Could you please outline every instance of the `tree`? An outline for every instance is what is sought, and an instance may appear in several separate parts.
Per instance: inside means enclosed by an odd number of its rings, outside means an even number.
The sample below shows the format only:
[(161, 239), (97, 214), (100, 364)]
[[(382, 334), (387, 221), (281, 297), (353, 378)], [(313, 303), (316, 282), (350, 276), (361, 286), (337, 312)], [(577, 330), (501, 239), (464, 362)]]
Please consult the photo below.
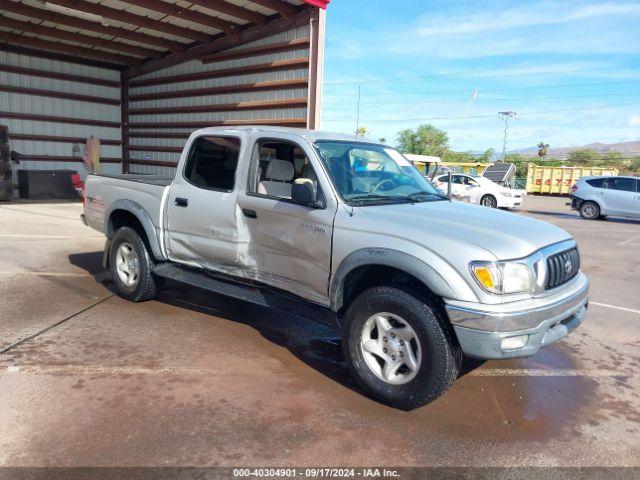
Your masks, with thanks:
[(449, 151), (447, 133), (430, 125), (419, 125), (415, 130), (407, 129), (400, 131), (398, 135), (398, 149), (403, 153), (407, 153), (427, 155), (442, 157)]
[(592, 149), (580, 149), (569, 152), (567, 160), (579, 166), (588, 166), (595, 165), (600, 159), (600, 154), (596, 151)]
[(363, 137), (367, 135), (368, 133), (368, 131), (367, 127), (363, 126), (361, 127), (359, 127), (355, 132), (356, 136)]
[(547, 154), (548, 149), (550, 145), (546, 143), (542, 142), (539, 142), (537, 146), (538, 150), (538, 155), (542, 161), (544, 158)]
[(631, 159), (630, 163), (628, 168), (630, 173), (634, 175), (640, 175), (640, 156), (635, 156), (635, 157)]

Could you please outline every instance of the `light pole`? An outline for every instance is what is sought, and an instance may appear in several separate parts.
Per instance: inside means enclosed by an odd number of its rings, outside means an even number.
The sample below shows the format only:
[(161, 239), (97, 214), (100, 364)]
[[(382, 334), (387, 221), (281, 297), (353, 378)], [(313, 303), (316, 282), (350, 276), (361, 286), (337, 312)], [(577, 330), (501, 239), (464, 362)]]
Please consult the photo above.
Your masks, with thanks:
[(504, 130), (503, 149), (502, 156), (502, 161), (504, 162), (506, 158), (506, 148), (508, 132), (509, 120), (516, 117), (516, 111), (503, 111), (498, 113), (499, 118), (504, 121), (505, 125)]

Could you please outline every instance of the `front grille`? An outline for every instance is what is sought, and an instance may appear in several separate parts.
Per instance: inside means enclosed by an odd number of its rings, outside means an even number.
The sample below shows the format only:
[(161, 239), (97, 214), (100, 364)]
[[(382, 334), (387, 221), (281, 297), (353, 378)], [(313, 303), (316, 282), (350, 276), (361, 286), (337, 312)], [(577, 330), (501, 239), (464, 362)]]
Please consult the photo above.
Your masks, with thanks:
[(576, 248), (574, 248), (548, 257), (547, 262), (547, 268), (546, 289), (553, 289), (569, 281), (578, 274), (580, 267), (580, 259), (579, 254)]

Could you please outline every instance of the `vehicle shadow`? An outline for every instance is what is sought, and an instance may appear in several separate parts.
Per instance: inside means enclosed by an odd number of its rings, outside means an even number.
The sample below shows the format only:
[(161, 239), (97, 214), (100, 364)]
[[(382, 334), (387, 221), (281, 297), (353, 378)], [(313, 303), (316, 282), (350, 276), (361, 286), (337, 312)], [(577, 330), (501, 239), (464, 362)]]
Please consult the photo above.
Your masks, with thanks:
[[(249, 326), (259, 332), (261, 336), (278, 346), (285, 348), (305, 364), (336, 382), (361, 394), (366, 395), (352, 379), (345, 362), (341, 346), (340, 331), (336, 328), (299, 315), (294, 312), (270, 309), (194, 287), (184, 285), (174, 281), (167, 280), (155, 301)], [(101, 264), (102, 252), (71, 254), (68, 259), (72, 264), (85, 270), (112, 292), (116, 292), (109, 273), (103, 269)], [(459, 376), (464, 376), (485, 363), (479, 360), (464, 358)]]
[[(578, 213), (554, 212), (548, 211), (528, 210), (524, 210), (524, 212), (531, 214), (543, 216), (547, 216), (551, 217), (572, 219), (582, 221), (589, 222), (589, 220), (583, 220)], [(633, 224), (640, 225), (640, 221), (632, 219), (615, 217), (608, 217), (601, 219), (598, 221), (610, 223), (629, 224)]]

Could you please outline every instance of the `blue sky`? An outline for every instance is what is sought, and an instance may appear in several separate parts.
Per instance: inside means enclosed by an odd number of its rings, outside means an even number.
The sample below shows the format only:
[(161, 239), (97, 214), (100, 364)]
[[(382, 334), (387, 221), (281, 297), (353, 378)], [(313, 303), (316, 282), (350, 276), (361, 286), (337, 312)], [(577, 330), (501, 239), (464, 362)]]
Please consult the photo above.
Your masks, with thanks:
[(513, 110), (518, 113), (509, 130), (508, 149), (520, 149), (544, 141), (554, 146), (575, 146), (596, 142), (617, 142), (640, 140), (640, 1), (490, 1), (398, 0), (333, 0), (328, 6), (322, 122), (322, 129), (352, 133), (356, 130), (357, 84), (361, 84), (360, 126), (367, 126), (371, 138), (383, 137), (394, 145), (399, 130), (428, 122), (447, 131), (453, 149), (481, 151), (491, 147), (502, 150), (503, 125), (496, 115), (498, 111)]

